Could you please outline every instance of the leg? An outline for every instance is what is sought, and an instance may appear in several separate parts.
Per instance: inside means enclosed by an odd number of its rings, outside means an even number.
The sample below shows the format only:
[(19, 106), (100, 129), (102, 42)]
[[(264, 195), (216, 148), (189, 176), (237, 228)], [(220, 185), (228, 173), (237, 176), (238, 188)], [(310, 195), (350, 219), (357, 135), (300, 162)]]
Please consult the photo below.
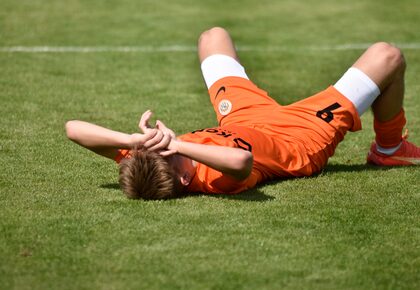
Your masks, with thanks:
[(237, 77), (249, 79), (245, 72), (245, 70), (240, 63), (233, 43), (227, 31), (220, 27), (216, 27), (208, 30), (201, 34), (198, 43), (198, 53), (201, 64), (202, 73), (207, 86), (209, 88), (217, 81), (225, 77)]
[(220, 54), (229, 56), (240, 62), (238, 57), (232, 40), (229, 34), (225, 29), (218, 27), (214, 27), (202, 33), (199, 39), (198, 44), (198, 52), (199, 58), (201, 63), (208, 57), (215, 54)]
[(372, 107), (374, 114), (374, 129), (376, 133), (376, 141), (379, 151), (394, 153), (398, 148), (401, 142), (402, 130), (405, 124), (405, 117), (402, 109), (404, 94), (404, 83), (405, 63), (404, 58), (400, 50), (386, 43), (378, 43), (371, 46), (356, 62), (353, 66), (354, 67), (364, 72), (372, 81), (376, 83), (381, 92), (377, 99), (373, 102)]
[[(226, 30), (220, 27), (216, 27), (208, 30), (201, 34), (198, 43), (198, 54), (201, 64), (202, 73), (209, 92), (210, 99), (218, 119), (219, 125), (230, 125), (234, 124), (249, 125), (264, 121), (263, 123), (267, 123), (267, 111), (262, 112), (262, 108), (272, 108), (270, 112), (275, 112), (279, 106), (275, 100), (271, 99), (265, 91), (260, 89), (249, 80), (244, 68), (240, 63), (232, 39)], [(246, 114), (246, 119), (241, 115)]]
[(369, 48), (355, 63), (353, 67), (357, 68), (366, 74), (379, 88), (381, 93), (372, 105), (372, 108), (376, 119), (381, 122), (389, 121), (401, 111), (403, 102), (404, 92), (404, 77), (405, 67), (406, 67), (403, 55), (399, 49), (386, 43), (376, 43)]
[[(353, 101), (357, 108), (362, 108), (359, 113), (363, 112), (367, 105), (372, 104), (372, 108), (374, 113), (374, 129), (376, 134), (375, 141), (372, 145), (367, 159), (369, 163), (385, 166), (418, 164), (420, 160), (420, 148), (406, 140), (402, 135), (402, 131), (406, 121), (404, 111), (402, 107), (404, 95), (404, 75), (406, 66), (404, 58), (400, 50), (392, 45), (383, 42), (372, 45), (356, 62), (346, 78), (346, 73), (340, 81), (335, 85), (340, 92)], [(363, 94), (357, 94), (360, 90)], [(359, 103), (363, 105), (358, 107)], [(345, 94), (349, 93), (350, 97)]]
[(386, 43), (377, 43), (369, 48), (356, 62), (354, 66), (369, 76), (378, 86), (381, 92), (377, 99), (373, 102), (372, 107), (374, 114), (374, 128), (376, 135), (376, 144), (372, 144), (371, 149), (368, 155), (368, 162), (378, 165), (408, 165), (419, 164), (420, 158), (420, 148), (401, 137), (403, 128), (406, 122), (403, 108), (404, 88), (404, 77), (406, 65), (403, 55), (399, 49)]

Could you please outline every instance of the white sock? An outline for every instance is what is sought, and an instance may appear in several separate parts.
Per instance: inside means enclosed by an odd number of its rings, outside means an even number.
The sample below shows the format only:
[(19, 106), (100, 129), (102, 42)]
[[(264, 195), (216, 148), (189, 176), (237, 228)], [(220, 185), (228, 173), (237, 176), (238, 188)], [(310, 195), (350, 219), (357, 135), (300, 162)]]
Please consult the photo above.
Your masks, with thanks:
[(381, 153), (387, 155), (391, 155), (395, 153), (401, 146), (402, 143), (400, 143), (400, 144), (394, 147), (390, 148), (386, 148), (380, 147), (377, 143), (376, 146), (376, 150)]
[(231, 57), (226, 55), (219, 54), (215, 54), (208, 57), (202, 62), (201, 67), (202, 73), (207, 86), (209, 88), (217, 81), (222, 78), (231, 76), (235, 77), (239, 77), (249, 79), (246, 73), (244, 68), (238, 61)]
[(363, 72), (357, 68), (351, 67), (340, 79), (334, 86), (339, 92), (351, 101), (354, 105), (360, 117), (368, 108), (369, 108), (376, 98), (380, 95), (380, 91), (377, 85)]

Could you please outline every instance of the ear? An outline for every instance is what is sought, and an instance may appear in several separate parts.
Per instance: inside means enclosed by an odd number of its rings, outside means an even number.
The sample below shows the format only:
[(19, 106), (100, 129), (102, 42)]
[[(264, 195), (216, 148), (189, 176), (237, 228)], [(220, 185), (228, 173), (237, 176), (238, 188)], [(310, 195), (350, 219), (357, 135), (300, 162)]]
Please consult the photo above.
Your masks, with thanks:
[(180, 177), (180, 181), (183, 186), (188, 186), (190, 184), (191, 180), (191, 175), (187, 172), (186, 172), (181, 176)]

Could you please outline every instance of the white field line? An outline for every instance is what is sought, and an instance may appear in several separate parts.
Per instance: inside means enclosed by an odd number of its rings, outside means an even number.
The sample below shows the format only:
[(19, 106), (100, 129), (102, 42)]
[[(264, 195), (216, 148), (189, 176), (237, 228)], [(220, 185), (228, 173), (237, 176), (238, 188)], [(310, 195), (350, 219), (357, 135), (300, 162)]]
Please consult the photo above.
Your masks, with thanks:
[[(198, 49), (194, 46), (176, 45), (171, 45), (167, 46), (86, 46), (88, 47), (80, 46), (8, 46), (0, 47), (0, 52), (7, 53), (87, 53), (110, 52), (130, 53), (131, 52), (149, 53), (164, 52), (194, 52)], [(338, 51), (361, 50), (368, 48), (371, 44), (365, 43), (352, 43), (348, 44), (329, 45), (321, 46), (239, 46), (237, 47), (239, 51), (260, 52), (270, 52), (283, 51), (287, 52), (300, 51)], [(420, 50), (420, 43), (397, 43), (396, 46), (404, 50)]]
[(173, 46), (91, 46), (87, 47), (77, 46), (22, 46), (4, 47), (0, 47), (0, 52), (16, 52), (39, 53), (57, 52), (60, 53), (70, 53), (74, 52), (77, 53), (85, 53), (108, 52), (151, 52), (149, 53), (158, 52), (188, 52), (197, 50), (195, 47), (191, 46), (171, 45)]

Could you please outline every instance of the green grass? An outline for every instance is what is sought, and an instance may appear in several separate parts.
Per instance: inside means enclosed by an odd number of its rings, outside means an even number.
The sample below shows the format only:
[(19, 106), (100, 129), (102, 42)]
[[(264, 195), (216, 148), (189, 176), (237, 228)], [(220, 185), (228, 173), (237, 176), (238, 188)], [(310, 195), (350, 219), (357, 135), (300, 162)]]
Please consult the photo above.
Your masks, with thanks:
[[(80, 148), (65, 139), (63, 126), (66, 120), (78, 118), (128, 132), (135, 131), (138, 118), (144, 110), (151, 108), (178, 133), (215, 125), (216, 121), (201, 78), (197, 57), (193, 52), (73, 53), (0, 53), (0, 289), (418, 289), (420, 285), (420, 168), (380, 169), (364, 165), (366, 152), (373, 137), (371, 114), (363, 116), (364, 130), (347, 136), (323, 173), (315, 177), (273, 182), (237, 196), (198, 196), (168, 201), (134, 201), (126, 199), (118, 188), (116, 165)], [(416, 0), (396, 1), (268, 1), (192, 1), (133, 1), (21, 1), (3, 0), (0, 4), (0, 47), (19, 46), (156, 46), (173, 45), (194, 46), (200, 32), (214, 25), (226, 26), (238, 45), (258, 47), (281, 46), (285, 51), (244, 51), (239, 55), (251, 78), (281, 103), (286, 104), (313, 94), (337, 80), (362, 50), (314, 51), (304, 47), (373, 42), (383, 40), (399, 43), (419, 43), (420, 11)], [(420, 49), (404, 51), (408, 64), (405, 102), (411, 140), (420, 145)]]

